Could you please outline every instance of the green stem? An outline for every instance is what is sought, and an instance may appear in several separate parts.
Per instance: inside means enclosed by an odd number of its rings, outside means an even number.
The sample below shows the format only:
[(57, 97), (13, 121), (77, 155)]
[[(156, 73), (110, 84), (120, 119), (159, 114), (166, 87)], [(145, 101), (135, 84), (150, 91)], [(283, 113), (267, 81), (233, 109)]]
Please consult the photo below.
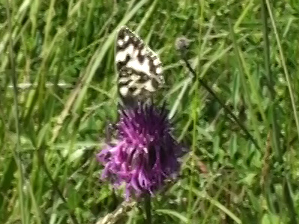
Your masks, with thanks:
[(152, 223), (151, 216), (151, 197), (149, 193), (148, 192), (145, 196), (144, 201), (144, 206), (146, 218), (146, 222), (147, 224), (151, 224)]

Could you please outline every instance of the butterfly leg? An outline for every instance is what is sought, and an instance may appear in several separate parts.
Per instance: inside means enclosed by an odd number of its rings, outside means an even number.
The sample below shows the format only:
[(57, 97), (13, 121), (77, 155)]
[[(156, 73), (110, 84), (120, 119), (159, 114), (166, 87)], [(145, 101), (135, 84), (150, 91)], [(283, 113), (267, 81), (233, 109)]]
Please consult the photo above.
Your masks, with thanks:
[(105, 131), (106, 135), (105, 138), (106, 142), (111, 142), (116, 129), (117, 129), (117, 125), (113, 123), (108, 120), (107, 124), (106, 125)]

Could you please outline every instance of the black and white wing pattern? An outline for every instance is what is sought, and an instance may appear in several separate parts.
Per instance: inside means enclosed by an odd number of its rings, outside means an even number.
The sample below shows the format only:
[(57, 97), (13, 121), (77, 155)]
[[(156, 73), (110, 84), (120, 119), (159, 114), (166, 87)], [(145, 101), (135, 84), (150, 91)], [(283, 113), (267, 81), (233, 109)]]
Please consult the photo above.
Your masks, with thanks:
[(164, 80), (161, 61), (155, 53), (135, 34), (126, 27), (122, 27), (119, 31), (117, 37), (115, 47), (115, 58), (116, 68), (118, 75), (118, 89), (120, 96), (125, 103), (130, 103), (133, 101), (141, 101), (145, 100), (155, 92), (164, 82)]

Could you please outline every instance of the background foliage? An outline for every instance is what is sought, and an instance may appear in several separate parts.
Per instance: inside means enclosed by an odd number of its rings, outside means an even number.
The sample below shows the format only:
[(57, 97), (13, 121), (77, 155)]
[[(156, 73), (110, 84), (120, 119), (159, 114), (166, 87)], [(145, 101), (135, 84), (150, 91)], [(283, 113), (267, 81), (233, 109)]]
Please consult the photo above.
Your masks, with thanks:
[[(133, 0), (129, 1), (105, 0), (48, 0), (1, 0), (0, 5), (0, 185), (0, 223), (94, 223), (100, 218), (112, 212), (123, 200), (123, 193), (119, 191), (113, 192), (109, 184), (99, 181), (101, 168), (94, 156), (104, 145), (106, 125), (116, 120), (117, 100), (114, 64), (114, 42), (117, 29), (125, 24), (138, 33), (160, 56), (165, 67), (166, 85), (157, 98), (167, 101), (170, 114), (174, 118), (176, 137), (190, 148), (190, 153), (183, 159), (180, 179), (153, 199), (153, 223), (296, 223), (299, 209), (298, 181), (299, 177), (298, 138), (298, 92), (299, 84), (298, 67), (299, 4), (296, 0), (270, 1), (253, 0), (203, 1), (188, 0), (184, 1)], [(257, 147), (244, 134), (238, 125), (230, 120), (218, 103), (198, 82), (199, 77), (204, 79), (239, 118), (257, 142)], [(189, 73), (174, 46), (176, 38), (185, 35), (192, 43), (187, 55), (198, 77), (191, 81)], [(143, 214), (136, 206), (121, 223), (143, 223)]]

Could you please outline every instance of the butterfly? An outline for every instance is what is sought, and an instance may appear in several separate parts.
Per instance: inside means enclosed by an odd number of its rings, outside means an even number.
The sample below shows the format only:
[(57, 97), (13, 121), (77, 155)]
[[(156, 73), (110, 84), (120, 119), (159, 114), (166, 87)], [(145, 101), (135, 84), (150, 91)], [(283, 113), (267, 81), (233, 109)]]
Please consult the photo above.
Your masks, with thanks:
[(137, 102), (149, 99), (153, 94), (158, 89), (164, 84), (163, 70), (161, 61), (155, 52), (150, 49), (143, 41), (142, 39), (128, 28), (124, 26), (118, 31), (115, 46), (115, 62), (118, 79), (117, 77), (118, 87), (118, 92), (124, 104), (133, 105)]

